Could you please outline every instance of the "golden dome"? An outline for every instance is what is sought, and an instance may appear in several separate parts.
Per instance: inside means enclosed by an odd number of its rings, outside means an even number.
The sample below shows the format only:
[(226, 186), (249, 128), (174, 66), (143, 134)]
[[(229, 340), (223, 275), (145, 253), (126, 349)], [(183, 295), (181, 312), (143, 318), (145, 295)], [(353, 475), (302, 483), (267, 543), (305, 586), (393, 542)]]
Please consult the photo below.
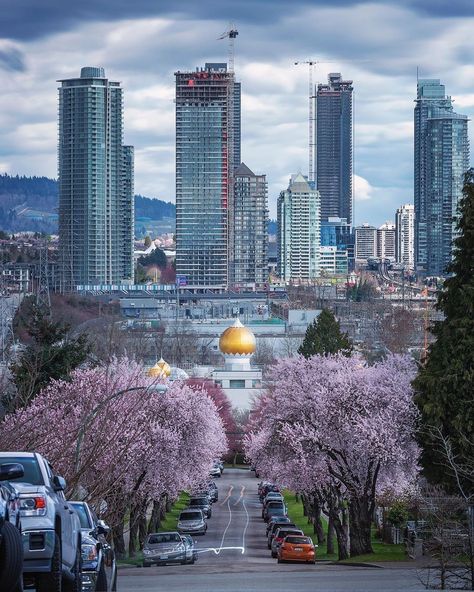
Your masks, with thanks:
[(222, 353), (232, 355), (249, 355), (254, 353), (256, 349), (256, 342), (254, 334), (247, 328), (243, 326), (241, 322), (237, 319), (233, 326), (227, 328), (222, 334), (219, 341), (219, 347)]
[(154, 378), (162, 378), (169, 377), (171, 373), (171, 368), (168, 363), (163, 360), (163, 358), (159, 358), (161, 359), (152, 367), (147, 371), (147, 376)]

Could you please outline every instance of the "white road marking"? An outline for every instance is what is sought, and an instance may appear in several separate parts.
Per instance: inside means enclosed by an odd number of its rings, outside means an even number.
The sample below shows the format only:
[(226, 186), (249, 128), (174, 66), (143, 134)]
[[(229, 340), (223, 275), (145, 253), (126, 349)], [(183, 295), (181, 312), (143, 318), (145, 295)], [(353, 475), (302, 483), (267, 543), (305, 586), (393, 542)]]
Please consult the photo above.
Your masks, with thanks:
[(245, 486), (242, 486), (239, 498), (238, 499), (233, 505), (235, 506), (238, 505), (243, 498), (244, 494), (244, 492), (246, 488)]

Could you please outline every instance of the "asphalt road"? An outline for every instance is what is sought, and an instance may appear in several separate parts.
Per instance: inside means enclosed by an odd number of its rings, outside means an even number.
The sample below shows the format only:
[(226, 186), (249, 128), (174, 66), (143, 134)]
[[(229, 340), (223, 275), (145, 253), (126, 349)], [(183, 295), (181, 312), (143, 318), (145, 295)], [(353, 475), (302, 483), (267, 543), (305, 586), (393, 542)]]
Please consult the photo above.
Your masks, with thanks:
[(266, 545), (265, 526), (261, 517), (261, 508), (257, 494), (257, 480), (248, 470), (226, 469), (222, 477), (216, 480), (219, 488), (219, 501), (214, 504), (207, 534), (202, 537), (196, 537), (199, 559), (194, 565), (182, 566), (165, 566), (146, 568), (120, 568), (117, 588), (121, 592), (189, 591), (193, 592), (286, 592), (294, 590), (300, 592), (346, 591), (351, 592), (388, 592), (403, 591), (420, 592), (425, 589), (419, 582), (415, 569), (398, 568), (394, 569), (365, 568), (319, 564), (314, 565), (280, 564), (271, 558)]

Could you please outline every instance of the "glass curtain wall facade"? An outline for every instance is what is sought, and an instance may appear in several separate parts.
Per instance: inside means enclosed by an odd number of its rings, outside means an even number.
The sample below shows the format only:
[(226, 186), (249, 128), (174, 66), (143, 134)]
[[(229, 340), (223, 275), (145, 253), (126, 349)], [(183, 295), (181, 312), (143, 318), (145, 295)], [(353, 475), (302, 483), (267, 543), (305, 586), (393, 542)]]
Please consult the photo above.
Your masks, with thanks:
[(240, 85), (236, 91), (233, 73), (227, 72), (227, 64), (206, 64), (204, 68), (191, 72), (176, 72), (176, 263), (177, 273), (186, 276), (187, 286), (202, 287), (227, 288), (233, 275), (233, 173), (235, 166), (236, 142), (240, 153), (240, 107), (238, 123), (236, 119), (236, 92), (240, 100)]
[(352, 173), (353, 165), (352, 142), (352, 130), (353, 90), (352, 81), (342, 79), (341, 73), (331, 73), (328, 77), (328, 83), (317, 85), (315, 101), (315, 136), (316, 140), (315, 163), (315, 172), (316, 186), (321, 196), (321, 220), (326, 221), (331, 217), (345, 218), (350, 226), (352, 222)]
[(278, 227), (278, 271), (281, 278), (285, 281), (293, 281), (306, 283), (320, 276), (320, 247), (321, 243), (320, 228), (320, 196), (313, 183), (300, 173), (292, 176), (287, 190), (280, 193), (277, 205)]
[[(59, 91), (59, 140), (58, 149), (59, 203), (59, 243), (63, 288), (69, 290), (76, 285), (133, 282), (133, 218), (130, 214), (133, 210), (133, 151), (130, 146), (125, 151), (122, 144), (123, 130), (123, 92), (119, 83), (106, 80), (104, 68), (86, 67), (81, 69), (80, 78), (61, 80)], [(125, 193), (124, 178), (124, 161), (128, 167), (126, 175), (132, 179), (131, 190)]]
[(415, 262), (418, 270), (429, 275), (440, 276), (444, 275), (452, 257), (452, 242), (455, 237), (455, 221), (459, 201), (462, 195), (463, 177), (469, 166), (468, 117), (454, 112), (451, 97), (445, 95), (445, 88), (438, 79), (422, 79), (418, 81), (416, 105), (414, 113), (415, 133), (415, 185), (414, 189), (415, 221)]
[(265, 175), (256, 175), (243, 163), (235, 169), (234, 178), (234, 276), (232, 281), (233, 287), (248, 288), (263, 287), (268, 278), (267, 267), (267, 246), (268, 232), (267, 228), (268, 216), (267, 182)]

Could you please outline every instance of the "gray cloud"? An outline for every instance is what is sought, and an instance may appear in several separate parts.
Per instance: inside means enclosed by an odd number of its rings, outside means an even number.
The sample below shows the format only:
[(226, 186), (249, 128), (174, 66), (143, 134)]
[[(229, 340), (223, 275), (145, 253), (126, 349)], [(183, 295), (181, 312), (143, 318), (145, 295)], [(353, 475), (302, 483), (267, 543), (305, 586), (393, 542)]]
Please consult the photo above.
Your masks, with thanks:
[(0, 48), (0, 68), (5, 70), (21, 72), (25, 70), (24, 56), (23, 56), (22, 52), (15, 48), (12, 47), (8, 48), (8, 47), (4, 49)]
[[(3, 78), (0, 99), (0, 172), (56, 175), (57, 111), (57, 79), (77, 76), (82, 65), (103, 65), (109, 78), (122, 81), (125, 92), (125, 141), (136, 146), (136, 191), (144, 194), (174, 200), (174, 71), (226, 59), (228, 43), (216, 40), (232, 18), (241, 32), (236, 43), (236, 70), (243, 88), (243, 159), (252, 169), (268, 176), (271, 214), (275, 215), (276, 196), (286, 186), (290, 173), (307, 170), (307, 69), (294, 67), (293, 61), (310, 57), (332, 61), (318, 65), (314, 80), (325, 80), (328, 71), (336, 70), (355, 81), (355, 173), (363, 179), (364, 193), (356, 203), (356, 221), (378, 224), (393, 217), (396, 207), (413, 199), (413, 100), (416, 89), (416, 65), (424, 76), (441, 78), (463, 112), (473, 118), (474, 102), (471, 38), (474, 18), (455, 18), (455, 14), (470, 7), (454, 1), (447, 19), (439, 6), (422, 2), (376, 3), (298, 1), (288, 5), (287, 1), (251, 0), (232, 4), (224, 1), (161, 1), (157, 10), (156, 4), (142, 0), (110, 2), (85, 0), (78, 6), (65, 8), (63, 2), (12, 2), (12, 11), (4, 11), (12, 22), (2, 30), (8, 37), (23, 39), (5, 46), (24, 53), (28, 67)], [(22, 14), (24, 29), (16, 31), (13, 21)]]

